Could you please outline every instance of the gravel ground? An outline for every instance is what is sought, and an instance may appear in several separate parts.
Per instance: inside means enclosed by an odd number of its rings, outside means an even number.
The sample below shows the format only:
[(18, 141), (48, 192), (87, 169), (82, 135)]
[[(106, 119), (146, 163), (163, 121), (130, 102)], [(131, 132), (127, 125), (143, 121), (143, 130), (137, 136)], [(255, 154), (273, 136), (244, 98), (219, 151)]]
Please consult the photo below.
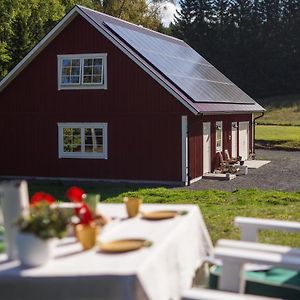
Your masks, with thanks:
[(230, 181), (224, 181), (203, 179), (185, 188), (192, 190), (197, 190), (212, 189), (230, 191), (238, 189), (256, 189), (271, 190), (294, 191), (300, 191), (300, 151), (291, 152), (287, 151), (266, 150), (256, 149), (257, 159), (270, 160), (270, 163), (257, 169), (249, 169), (248, 175), (241, 175)]

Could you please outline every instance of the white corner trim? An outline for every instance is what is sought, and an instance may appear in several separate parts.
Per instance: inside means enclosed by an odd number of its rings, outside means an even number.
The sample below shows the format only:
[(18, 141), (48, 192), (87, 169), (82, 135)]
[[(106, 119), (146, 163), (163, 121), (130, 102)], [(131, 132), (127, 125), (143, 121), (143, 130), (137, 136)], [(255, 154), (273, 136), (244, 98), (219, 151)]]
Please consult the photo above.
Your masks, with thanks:
[(68, 14), (64, 16), (60, 22), (37, 44), (11, 71), (1, 80), (0, 85), (0, 92), (25, 68), (28, 64), (32, 62), (37, 55), (64, 29), (78, 14), (78, 8), (74, 7)]
[[(108, 125), (107, 123), (71, 123), (67, 122), (65, 123), (61, 122), (57, 123), (58, 129), (58, 159), (65, 158), (72, 158), (93, 159), (108, 159), (108, 133), (107, 129)], [(86, 128), (101, 128), (103, 131), (103, 153), (89, 153), (84, 151), (85, 141), (84, 130), (82, 130)], [(64, 148), (63, 131), (64, 128), (81, 128), (81, 152), (74, 152), (72, 153), (68, 152), (64, 152)]]
[(181, 119), (181, 127), (182, 147), (182, 181), (186, 186), (188, 183), (188, 139), (188, 127), (187, 116), (182, 116)]
[[(107, 53), (86, 53), (84, 54), (65, 54), (57, 55), (57, 74), (58, 90), (73, 90), (96, 89), (107, 89)], [(82, 71), (83, 59), (94, 58), (100, 58), (102, 59), (103, 67), (103, 75), (102, 73), (103, 79), (103, 83), (97, 84), (84, 84), (81, 82), (78, 84), (69, 84), (65, 85), (61, 83), (62, 72), (61, 71), (62, 66), (61, 61), (66, 58), (73, 59), (79, 59), (80, 61), (80, 80), (82, 80), (83, 75)]]
[(218, 129), (217, 128), (219, 125), (221, 132), (221, 143), (220, 147), (217, 147), (217, 134), (215, 135), (216, 141), (216, 152), (222, 152), (223, 150), (223, 122), (221, 121), (217, 121), (216, 124), (216, 133)]
[(197, 177), (191, 180), (190, 179), (190, 184), (192, 184), (202, 179), (202, 176), (198, 177)]

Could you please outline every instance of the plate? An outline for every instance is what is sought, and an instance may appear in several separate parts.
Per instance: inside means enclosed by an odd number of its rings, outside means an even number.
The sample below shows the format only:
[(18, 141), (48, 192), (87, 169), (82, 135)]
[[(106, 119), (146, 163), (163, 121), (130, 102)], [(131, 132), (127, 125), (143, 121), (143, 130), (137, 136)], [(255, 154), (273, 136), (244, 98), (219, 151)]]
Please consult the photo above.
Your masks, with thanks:
[(152, 220), (160, 220), (174, 218), (178, 213), (177, 211), (167, 210), (164, 210), (160, 211), (156, 211), (144, 212), (142, 213), (142, 217), (143, 219)]
[(144, 247), (147, 247), (151, 246), (151, 242), (144, 239), (123, 239), (119, 240), (116, 240), (100, 244), (100, 250), (101, 252), (110, 253), (119, 253), (133, 251), (140, 249)]

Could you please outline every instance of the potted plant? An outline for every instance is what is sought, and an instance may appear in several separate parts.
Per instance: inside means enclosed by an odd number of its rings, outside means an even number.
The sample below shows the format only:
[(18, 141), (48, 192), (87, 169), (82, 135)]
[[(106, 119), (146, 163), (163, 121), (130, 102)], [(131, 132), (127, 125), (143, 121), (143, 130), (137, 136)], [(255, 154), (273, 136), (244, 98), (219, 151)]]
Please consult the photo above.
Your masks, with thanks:
[(54, 205), (55, 200), (51, 195), (40, 192), (37, 192), (31, 199), (31, 204), (29, 209), (29, 213), (25, 216), (21, 216), (16, 223), (19, 229), (19, 233), (17, 237), (17, 243), (19, 258), (22, 265), (33, 267), (41, 265), (47, 262), (51, 256), (51, 251), (54, 239), (63, 237), (66, 231), (68, 220), (66, 213), (61, 209)]

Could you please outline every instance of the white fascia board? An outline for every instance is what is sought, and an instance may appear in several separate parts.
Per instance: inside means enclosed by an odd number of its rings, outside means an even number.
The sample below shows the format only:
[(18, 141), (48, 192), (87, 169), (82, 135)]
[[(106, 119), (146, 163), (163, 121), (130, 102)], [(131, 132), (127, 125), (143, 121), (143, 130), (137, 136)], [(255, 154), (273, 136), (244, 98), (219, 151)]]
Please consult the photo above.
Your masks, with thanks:
[(74, 7), (68, 14), (64, 16), (62, 20), (39, 42), (13, 69), (1, 80), (0, 85), (0, 92), (23, 70), (24, 70), (26, 66), (30, 64), (41, 51), (45, 49), (45, 48), (63, 29), (78, 15), (78, 11), (79, 11), (77, 7)]

